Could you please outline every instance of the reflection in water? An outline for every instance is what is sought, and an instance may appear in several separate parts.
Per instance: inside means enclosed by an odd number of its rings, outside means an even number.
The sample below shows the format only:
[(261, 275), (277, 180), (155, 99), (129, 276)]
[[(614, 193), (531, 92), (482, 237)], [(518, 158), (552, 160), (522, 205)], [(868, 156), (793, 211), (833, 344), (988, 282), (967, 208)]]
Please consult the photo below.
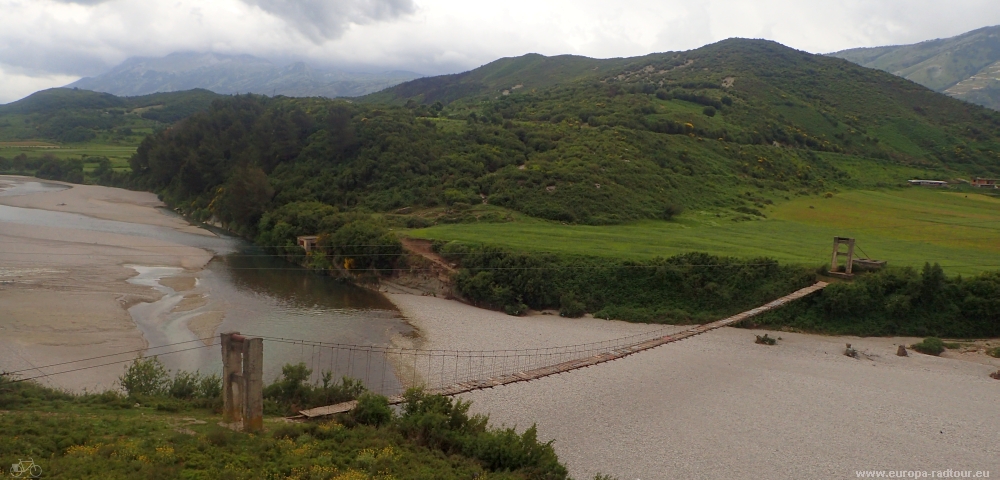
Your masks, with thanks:
[[(218, 332), (237, 331), (248, 335), (356, 345), (388, 345), (391, 335), (406, 333), (413, 330), (400, 319), (393, 305), (380, 294), (299, 268), (279, 258), (267, 256), (260, 249), (249, 247), (239, 253), (218, 257), (210, 263), (201, 277), (216, 303), (226, 312), (226, 317)], [(371, 388), (378, 390), (382, 386), (395, 390), (397, 382), (381, 357), (366, 358), (346, 352), (335, 355), (331, 350), (268, 340), (265, 344), (265, 378), (268, 382), (279, 375), (281, 365), (302, 362), (314, 371), (313, 380), (319, 379), (321, 371), (334, 371), (334, 379), (344, 375), (374, 380)]]
[(278, 258), (268, 255), (266, 251), (257, 247), (246, 247), (237, 254), (218, 257), (216, 261), (223, 264), (230, 273), (232, 282), (237, 288), (256, 292), (265, 291), (275, 299), (294, 307), (311, 309), (316, 308), (357, 309), (369, 310), (373, 309), (394, 310), (394, 305), (379, 293), (351, 285), (327, 276), (319, 275)]

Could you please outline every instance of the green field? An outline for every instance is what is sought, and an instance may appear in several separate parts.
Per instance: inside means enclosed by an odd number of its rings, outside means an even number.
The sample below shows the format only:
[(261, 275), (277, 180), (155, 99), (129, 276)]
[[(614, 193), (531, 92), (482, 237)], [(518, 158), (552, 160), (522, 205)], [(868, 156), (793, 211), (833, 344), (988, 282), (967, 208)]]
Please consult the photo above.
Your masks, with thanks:
[(921, 266), (926, 262), (939, 262), (949, 274), (969, 274), (1000, 269), (1000, 199), (976, 193), (945, 192), (915, 188), (889, 191), (852, 191), (831, 197), (801, 197), (772, 207), (765, 211), (766, 219), (736, 222), (709, 212), (687, 212), (674, 221), (646, 221), (616, 226), (583, 226), (522, 218), (512, 223), (478, 223), (448, 224), (406, 231), (406, 235), (419, 238), (494, 244), (535, 251), (641, 259), (697, 251), (721, 255), (744, 257), (768, 256), (783, 262), (817, 266), (829, 262), (833, 236), (852, 236), (867, 254), (895, 266)]
[[(0, 157), (12, 158), (23, 154), (29, 158), (35, 158), (49, 155), (62, 160), (79, 159), (85, 157), (107, 157), (115, 170), (124, 171), (129, 169), (128, 161), (136, 151), (138, 145), (113, 145), (97, 143), (87, 143), (58, 145), (58, 148), (45, 148), (22, 146), (16, 143), (32, 143), (30, 142), (0, 142)], [(87, 171), (93, 170), (93, 165), (88, 165)]]

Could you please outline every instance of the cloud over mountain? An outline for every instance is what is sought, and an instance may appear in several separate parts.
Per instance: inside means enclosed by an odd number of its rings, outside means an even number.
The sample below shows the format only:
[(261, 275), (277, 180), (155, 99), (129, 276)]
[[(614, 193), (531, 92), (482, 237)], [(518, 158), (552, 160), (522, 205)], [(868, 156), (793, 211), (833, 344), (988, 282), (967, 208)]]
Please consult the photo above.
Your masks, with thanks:
[[(685, 50), (730, 37), (768, 38), (805, 51), (825, 53), (853, 47), (908, 43), (960, 34), (987, 25), (1000, 24), (1000, 13), (995, 0), (954, 0), (946, 4), (935, 0), (879, 0), (839, 2), (812, 0), (635, 0), (612, 7), (606, 0), (506, 0), (499, 2), (447, 0), (0, 0), (0, 104), (22, 97), (34, 77), (35, 90), (55, 86), (52, 79), (100, 75), (130, 57), (161, 57), (174, 52), (208, 52), (232, 55), (249, 54), (283, 64), (300, 60), (320, 68), (368, 72), (407, 70), (427, 74), (453, 73), (473, 68), (499, 58), (534, 52), (548, 55), (573, 54), (603, 58), (640, 55), (660, 51)], [(16, 83), (4, 83), (4, 78), (18, 78)]]
[(350, 24), (365, 24), (377, 21), (388, 20), (414, 12), (416, 8), (413, 0), (242, 0), (247, 4), (255, 6), (286, 21), (290, 27), (296, 29), (316, 42), (339, 37)]

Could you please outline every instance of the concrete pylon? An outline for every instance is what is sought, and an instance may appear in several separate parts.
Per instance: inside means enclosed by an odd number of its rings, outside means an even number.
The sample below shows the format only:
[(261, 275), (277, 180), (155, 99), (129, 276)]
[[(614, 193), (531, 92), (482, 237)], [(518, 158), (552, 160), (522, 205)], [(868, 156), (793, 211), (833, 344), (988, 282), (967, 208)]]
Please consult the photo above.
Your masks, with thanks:
[[(831, 265), (830, 272), (837, 272), (839, 265), (838, 257), (843, 256), (847, 257), (845, 272), (848, 276), (852, 274), (853, 266), (855, 242), (855, 238), (835, 237), (834, 239)], [(845, 243), (848, 247), (848, 251), (846, 253), (840, 252), (840, 245)]]
[(222, 349), (223, 369), (223, 421), (227, 423), (240, 423), (244, 432), (256, 432), (263, 429), (263, 378), (262, 374), (263, 358), (263, 340), (259, 338), (247, 338), (236, 332), (220, 333)]

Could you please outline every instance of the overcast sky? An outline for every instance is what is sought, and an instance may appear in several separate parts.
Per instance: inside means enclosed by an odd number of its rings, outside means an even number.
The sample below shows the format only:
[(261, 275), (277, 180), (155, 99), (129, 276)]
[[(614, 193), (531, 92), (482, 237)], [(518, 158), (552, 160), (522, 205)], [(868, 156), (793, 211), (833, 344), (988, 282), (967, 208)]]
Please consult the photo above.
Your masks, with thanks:
[(825, 53), (853, 47), (911, 43), (954, 35), (985, 26), (1000, 24), (998, 0), (657, 0), (505, 0), (501, 1), (471, 0), (0, 0), (0, 104), (15, 100), (40, 89), (64, 85), (84, 76), (99, 74), (131, 56), (160, 56), (177, 51), (212, 51), (220, 53), (247, 53), (279, 61), (304, 60), (314, 65), (358, 71), (409, 70), (428, 75), (464, 71), (502, 57), (534, 52), (548, 55), (568, 53), (605, 58), (690, 49), (731, 37), (768, 38), (808, 52)]

